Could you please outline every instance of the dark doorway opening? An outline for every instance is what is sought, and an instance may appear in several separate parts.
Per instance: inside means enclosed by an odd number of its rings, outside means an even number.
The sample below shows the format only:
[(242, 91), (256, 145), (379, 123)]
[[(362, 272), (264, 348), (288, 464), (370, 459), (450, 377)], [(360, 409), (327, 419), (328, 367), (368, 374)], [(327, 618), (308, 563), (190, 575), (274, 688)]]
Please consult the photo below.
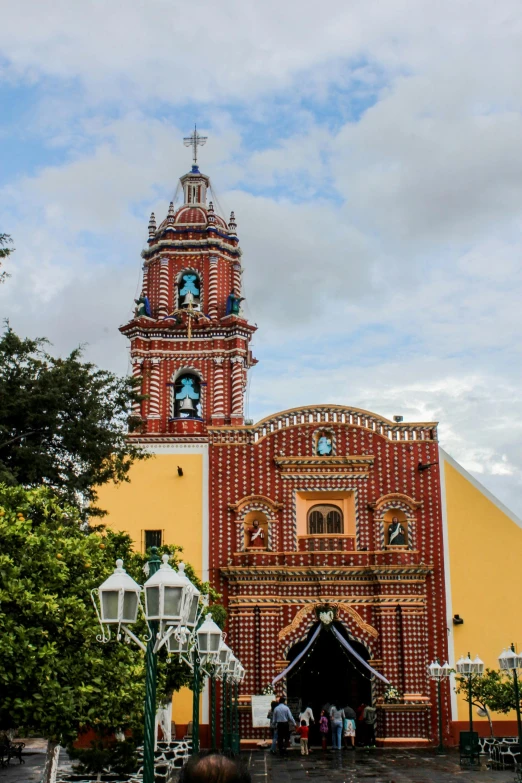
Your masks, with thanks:
[[(362, 703), (371, 704), (371, 687), (370, 674), (341, 644), (329, 628), (323, 628), (309, 651), (288, 676), (287, 681), (288, 703), (292, 711), (310, 706), (317, 721), (322, 709), (327, 705), (336, 704), (340, 709), (350, 705), (354, 709)], [(370, 656), (367, 649), (360, 643), (351, 638), (342, 624), (335, 621), (335, 627), (361, 657), (368, 661)], [(311, 628), (307, 638), (292, 647), (288, 657), (291, 662), (306, 647), (317, 628), (317, 624)]]

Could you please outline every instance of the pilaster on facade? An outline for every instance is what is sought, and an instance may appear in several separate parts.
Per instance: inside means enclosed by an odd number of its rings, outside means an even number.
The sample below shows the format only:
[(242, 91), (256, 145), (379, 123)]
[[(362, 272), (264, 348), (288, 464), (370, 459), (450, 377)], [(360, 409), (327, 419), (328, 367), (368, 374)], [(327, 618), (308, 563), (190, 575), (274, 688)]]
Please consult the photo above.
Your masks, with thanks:
[[(143, 393), (143, 375), (142, 377), (143, 358), (133, 357), (132, 360), (132, 372), (134, 380), (137, 382), (139, 381), (139, 390), (142, 395)], [(139, 401), (135, 401), (133, 404), (133, 415), (137, 417), (142, 417), (142, 405), (143, 403)]]
[(214, 256), (210, 256), (209, 263), (209, 290), (208, 313), (211, 319), (213, 320), (217, 319), (218, 313), (218, 257)]
[(225, 359), (222, 357), (215, 357), (213, 361), (214, 365), (213, 401), (212, 422), (213, 424), (218, 425), (224, 423), (225, 414), (224, 405), (224, 365)]
[(159, 298), (159, 304), (158, 313), (161, 318), (167, 316), (169, 307), (169, 261), (168, 257), (161, 257), (160, 262)]
[(234, 425), (243, 424), (244, 408), (244, 380), (243, 376), (245, 360), (240, 356), (233, 356), (230, 360), (232, 371), (231, 382), (232, 380), (232, 400), (231, 423)]
[(149, 359), (150, 369), (150, 386), (149, 409), (148, 419), (153, 420), (158, 420), (161, 418), (160, 411), (160, 384), (161, 358), (156, 357)]
[(235, 292), (239, 295), (242, 289), (242, 283), (241, 279), (242, 273), (241, 263), (234, 263), (233, 268), (233, 288)]

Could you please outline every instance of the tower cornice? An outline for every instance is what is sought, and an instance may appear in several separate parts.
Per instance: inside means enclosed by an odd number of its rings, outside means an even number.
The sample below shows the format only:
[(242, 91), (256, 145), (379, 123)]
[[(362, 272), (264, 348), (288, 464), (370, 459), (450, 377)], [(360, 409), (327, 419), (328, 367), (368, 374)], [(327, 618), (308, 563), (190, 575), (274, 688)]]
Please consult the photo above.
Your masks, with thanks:
[[(236, 259), (242, 257), (242, 252), (241, 248), (211, 237), (207, 237), (204, 239), (165, 239), (155, 242), (147, 248), (142, 249), (141, 257), (145, 259), (150, 259), (154, 254), (159, 252), (164, 249), (171, 248), (181, 251), (186, 250), (197, 250), (208, 249), (213, 251), (217, 248), (224, 252), (229, 254)], [(193, 233), (202, 233), (196, 229)]]

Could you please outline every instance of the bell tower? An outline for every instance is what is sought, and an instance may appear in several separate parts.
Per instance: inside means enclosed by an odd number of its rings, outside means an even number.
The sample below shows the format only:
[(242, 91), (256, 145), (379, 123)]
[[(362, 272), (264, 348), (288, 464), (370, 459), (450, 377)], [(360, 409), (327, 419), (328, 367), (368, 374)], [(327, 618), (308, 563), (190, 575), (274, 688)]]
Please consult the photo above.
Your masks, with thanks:
[(247, 371), (256, 362), (248, 346), (255, 329), (242, 314), (241, 257), (234, 212), (227, 223), (208, 198), (211, 188), (209, 177), (200, 172), (197, 160), (198, 147), (207, 141), (195, 131), (183, 141), (194, 150), (192, 170), (180, 178), (184, 204), (176, 208), (171, 201), (165, 218), (157, 225), (154, 213), (150, 216), (148, 244), (143, 253), (143, 282), (133, 318), (119, 330), (129, 338), (133, 374), (142, 380), (142, 393), (147, 397), (135, 412), (143, 421), (142, 436), (183, 437), (204, 436), (208, 425), (244, 425), (244, 399)]

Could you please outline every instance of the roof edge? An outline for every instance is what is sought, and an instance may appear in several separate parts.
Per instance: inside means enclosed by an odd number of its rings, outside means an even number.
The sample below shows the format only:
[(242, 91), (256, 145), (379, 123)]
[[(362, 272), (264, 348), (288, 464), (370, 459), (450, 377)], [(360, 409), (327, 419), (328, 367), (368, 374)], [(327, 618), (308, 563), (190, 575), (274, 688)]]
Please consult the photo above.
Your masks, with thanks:
[(503, 513), (522, 529), (522, 520), (504, 504), (479, 481), (452, 457), (439, 445), (439, 452), (448, 463), (478, 490)]

